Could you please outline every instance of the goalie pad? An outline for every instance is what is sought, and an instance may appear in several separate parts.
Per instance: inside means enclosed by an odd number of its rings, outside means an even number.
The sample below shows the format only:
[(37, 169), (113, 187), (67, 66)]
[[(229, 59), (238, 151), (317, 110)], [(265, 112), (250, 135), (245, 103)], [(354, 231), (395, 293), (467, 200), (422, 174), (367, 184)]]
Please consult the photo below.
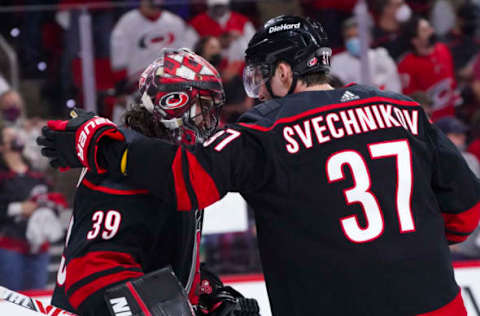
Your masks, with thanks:
[(192, 307), (188, 300), (187, 294), (170, 267), (166, 267), (143, 276), (139, 278), (109, 289), (105, 293), (105, 298), (111, 315), (116, 316), (167, 316), (171, 315), (186, 316), (193, 316), (195, 315)]

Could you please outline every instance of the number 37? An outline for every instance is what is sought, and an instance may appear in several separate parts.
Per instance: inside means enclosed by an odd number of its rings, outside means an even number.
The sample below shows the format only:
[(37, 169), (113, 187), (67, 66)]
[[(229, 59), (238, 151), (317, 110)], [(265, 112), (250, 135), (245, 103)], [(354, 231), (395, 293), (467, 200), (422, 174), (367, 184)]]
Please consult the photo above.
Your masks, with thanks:
[[(345, 179), (343, 168), (344, 164), (349, 166), (353, 177), (354, 186), (344, 191), (345, 199), (348, 205), (359, 203), (363, 210), (366, 220), (366, 227), (360, 227), (356, 215), (347, 216), (340, 219), (342, 229), (349, 240), (355, 243), (362, 243), (371, 241), (377, 238), (383, 233), (384, 227), (384, 221), (382, 212), (379, 205), (377, 197), (370, 191), (371, 183), (370, 173), (364, 159), (358, 152), (351, 150), (346, 150), (332, 154), (328, 159), (326, 164), (327, 178), (330, 183)], [(399, 140), (393, 141), (369, 144), (368, 149), (372, 159), (389, 158), (395, 158), (396, 162), (397, 177), (396, 190), (396, 209), (401, 233), (416, 231), (411, 209), (411, 203), (413, 180), (411, 154), (409, 144), (407, 140)]]

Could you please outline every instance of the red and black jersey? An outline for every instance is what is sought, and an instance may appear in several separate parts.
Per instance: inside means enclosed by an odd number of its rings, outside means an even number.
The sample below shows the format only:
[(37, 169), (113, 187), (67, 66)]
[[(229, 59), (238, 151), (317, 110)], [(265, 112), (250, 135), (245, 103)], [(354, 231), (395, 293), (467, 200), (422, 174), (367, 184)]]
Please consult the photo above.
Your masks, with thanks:
[[(54, 305), (82, 315), (110, 315), (104, 300), (104, 292), (108, 288), (141, 276), (146, 273), (171, 265), (177, 276), (188, 292), (195, 287), (194, 282), (199, 282), (198, 245), (201, 230), (202, 212), (174, 212), (174, 206), (166, 204), (150, 195), (147, 190), (134, 188), (123, 179), (115, 179), (88, 173), (81, 181), (75, 196), (74, 209), (57, 278), (57, 282), (52, 301)], [(194, 303), (196, 298), (192, 290), (190, 297)]]
[(403, 87), (403, 93), (408, 94), (418, 91), (424, 91), (433, 99), (433, 108), (432, 119), (436, 120), (442, 117), (454, 114), (454, 108), (461, 100), (457, 88), (457, 83), (455, 77), (454, 66), (452, 56), (448, 47), (442, 43), (437, 43), (434, 47), (433, 51), (428, 56), (420, 56), (413, 53), (406, 54), (398, 64), (398, 69)]
[(451, 265), (448, 243), (464, 241), (477, 225), (480, 213), (480, 185), (453, 144), (428, 119), (417, 103), (401, 95), (359, 85), (353, 85), (335, 90), (301, 92), (260, 104), (242, 116), (238, 122), (219, 131), (202, 145), (189, 148), (169, 145), (154, 139), (143, 139), (129, 144), (127, 172), (133, 182), (140, 183), (164, 200), (175, 203), (178, 210), (202, 208), (216, 201), (230, 191), (240, 192), (255, 212), (260, 253), (273, 315), (416, 315), (444, 308), (448, 315), (463, 315), (464, 309)]

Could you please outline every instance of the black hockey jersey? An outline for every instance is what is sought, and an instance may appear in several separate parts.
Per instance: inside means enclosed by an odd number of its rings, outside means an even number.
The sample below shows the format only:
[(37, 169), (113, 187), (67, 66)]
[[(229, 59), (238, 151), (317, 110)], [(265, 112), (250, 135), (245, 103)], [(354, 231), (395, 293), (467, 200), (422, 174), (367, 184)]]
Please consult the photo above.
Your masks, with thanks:
[[(57, 276), (57, 283), (52, 300), (53, 305), (84, 315), (110, 315), (103, 297), (107, 288), (139, 277), (146, 273), (171, 265), (177, 276), (188, 292), (195, 287), (194, 282), (198, 282), (198, 244), (201, 232), (202, 212), (174, 212), (174, 206), (166, 204), (156, 199), (144, 189), (137, 189), (126, 183), (126, 179), (115, 179), (88, 173), (81, 181), (75, 196), (74, 209), (59, 270)], [(194, 299), (192, 290), (190, 299)]]
[(407, 97), (359, 85), (353, 85), (335, 90), (302, 92), (260, 104), (242, 116), (238, 122), (221, 130), (203, 144), (192, 148), (175, 147), (153, 139), (143, 139), (128, 145), (127, 173), (134, 182), (143, 185), (162, 199), (175, 203), (179, 210), (202, 208), (216, 201), (229, 191), (239, 191), (255, 211), (261, 257), (273, 315), (414, 315), (436, 310), (459, 298), (449, 254), (448, 242), (461, 242), (477, 227), (480, 211), (480, 185), (453, 144), (430, 122), (419, 105)]

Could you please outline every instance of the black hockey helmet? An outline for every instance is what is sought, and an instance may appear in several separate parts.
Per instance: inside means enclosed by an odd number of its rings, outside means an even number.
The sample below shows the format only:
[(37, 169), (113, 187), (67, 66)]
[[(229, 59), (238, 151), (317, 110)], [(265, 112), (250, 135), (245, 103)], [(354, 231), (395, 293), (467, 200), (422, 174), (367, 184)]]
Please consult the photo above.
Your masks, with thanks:
[(264, 24), (263, 28), (256, 33), (251, 39), (245, 52), (246, 66), (244, 70), (244, 86), (247, 94), (251, 97), (258, 97), (258, 90), (260, 86), (268, 81), (273, 75), (275, 67), (279, 61), (286, 61), (292, 68), (295, 81), (290, 89), (290, 94), (296, 84), (296, 76), (314, 72), (321, 72), (328, 73), (330, 66), (330, 59), (332, 52), (328, 45), (328, 37), (323, 27), (320, 23), (309, 18), (283, 15), (271, 19)]

